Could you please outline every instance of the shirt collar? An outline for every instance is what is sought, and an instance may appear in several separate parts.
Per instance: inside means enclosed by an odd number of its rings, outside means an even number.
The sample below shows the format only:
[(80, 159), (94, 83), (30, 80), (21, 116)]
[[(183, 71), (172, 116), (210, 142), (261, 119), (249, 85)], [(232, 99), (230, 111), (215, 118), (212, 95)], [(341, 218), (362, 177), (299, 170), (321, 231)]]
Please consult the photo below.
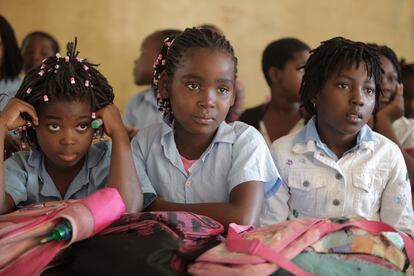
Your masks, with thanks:
[[(70, 185), (64, 198), (67, 199), (77, 192), (85, 185), (90, 184), (89, 177), (90, 169), (96, 167), (105, 155), (106, 150), (96, 145), (91, 145), (89, 149), (84, 163), (81, 169)], [(40, 180), (43, 184), (40, 193), (44, 196), (61, 197), (55, 185), (51, 185), (53, 181), (50, 176), (46, 169), (44, 162), (44, 153), (36, 149), (31, 149), (29, 154), (28, 163), (32, 168), (33, 166), (35, 172), (38, 172)], [(95, 186), (98, 187), (100, 183), (95, 183)]]
[(157, 100), (155, 96), (154, 91), (152, 88), (150, 88), (144, 92), (142, 93), (145, 93), (143, 97), (143, 100), (150, 103), (153, 106), (157, 109), (158, 109), (158, 105)]
[[(293, 150), (299, 153), (310, 152), (314, 152), (317, 148), (322, 151), (333, 159), (337, 160), (336, 155), (321, 141), (320, 137), (316, 128), (316, 118), (317, 117), (313, 116), (306, 125), (295, 137), (293, 142), (294, 146)], [(351, 149), (347, 152), (360, 148), (361, 149), (368, 149), (372, 151), (374, 150), (375, 143), (377, 143), (378, 139), (368, 125), (365, 124), (358, 133), (357, 138), (356, 145)]]

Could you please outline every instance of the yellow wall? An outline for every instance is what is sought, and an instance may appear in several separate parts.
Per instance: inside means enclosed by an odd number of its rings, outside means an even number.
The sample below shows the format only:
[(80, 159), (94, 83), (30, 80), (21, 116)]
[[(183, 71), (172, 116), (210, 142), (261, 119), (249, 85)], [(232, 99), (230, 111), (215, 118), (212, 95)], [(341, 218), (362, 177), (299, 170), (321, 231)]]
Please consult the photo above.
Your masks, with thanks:
[(261, 55), (264, 48), (270, 41), (286, 36), (297, 37), (305, 41), (312, 47), (316, 47), (320, 41), (336, 36), (343, 36), (356, 40), (386, 44), (394, 49), (398, 55), (404, 57), (409, 61), (414, 61), (414, 0), (408, 0), (244, 0), (202, 0), (198, 1), (184, 0), (7, 0), (0, 0), (0, 13), (7, 18), (14, 28), (19, 42), (29, 32), (36, 30), (43, 30), (51, 33), (57, 38), (63, 49), (66, 42), (78, 36), (80, 56), (101, 64), (100, 69), (114, 87), (116, 95), (116, 102), (122, 110), (130, 96), (144, 87), (134, 87), (132, 75), (133, 61), (137, 56), (140, 43), (146, 35), (158, 29), (167, 28), (183, 28), (204, 23), (213, 23), (221, 28), (232, 43), (239, 59), (239, 76), (246, 86), (246, 97), (245, 108), (261, 103), (269, 93), (261, 71)]

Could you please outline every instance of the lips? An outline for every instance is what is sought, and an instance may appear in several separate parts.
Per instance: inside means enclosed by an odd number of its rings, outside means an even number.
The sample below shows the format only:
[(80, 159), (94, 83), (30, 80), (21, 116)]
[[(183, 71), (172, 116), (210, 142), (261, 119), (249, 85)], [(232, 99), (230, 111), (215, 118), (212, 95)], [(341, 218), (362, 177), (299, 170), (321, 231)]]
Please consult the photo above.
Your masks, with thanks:
[(348, 113), (347, 113), (345, 117), (346, 117), (346, 119), (352, 123), (358, 123), (362, 121), (363, 120), (363, 116), (362, 113), (361, 113), (357, 111), (352, 111)]
[(213, 117), (209, 115), (195, 115), (194, 118), (195, 121), (202, 124), (208, 124), (214, 121), (214, 117)]
[(60, 153), (62, 154), (58, 154), (58, 156), (61, 160), (66, 162), (70, 162), (74, 161), (77, 157), (77, 154), (73, 153)]

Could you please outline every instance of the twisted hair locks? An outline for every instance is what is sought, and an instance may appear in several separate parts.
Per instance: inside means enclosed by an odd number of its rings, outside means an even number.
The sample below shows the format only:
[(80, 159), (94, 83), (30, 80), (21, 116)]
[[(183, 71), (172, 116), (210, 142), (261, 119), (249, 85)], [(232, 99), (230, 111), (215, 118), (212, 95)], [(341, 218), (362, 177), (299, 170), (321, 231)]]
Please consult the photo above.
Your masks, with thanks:
[[(95, 116), (97, 110), (113, 102), (114, 98), (113, 90), (106, 78), (95, 68), (99, 65), (90, 63), (85, 59), (78, 57), (79, 51), (77, 51), (77, 40), (75, 37), (75, 41), (67, 43), (67, 55), (63, 58), (59, 53), (44, 60), (42, 64), (28, 73), (22, 83), (15, 97), (29, 103), (34, 106), (36, 112), (41, 113), (41, 105), (48, 102), (63, 101), (78, 101), (90, 103), (92, 112), (91, 117)], [(29, 144), (36, 143), (34, 130), (29, 126), (27, 129), (23, 128), (21, 132), (23, 140), (28, 140)]]
[(186, 28), (183, 32), (176, 36), (165, 39), (164, 44), (154, 64), (154, 77), (152, 83), (154, 90), (157, 91), (157, 98), (160, 111), (163, 113), (164, 119), (167, 123), (171, 124), (174, 118), (171, 108), (170, 102), (168, 98), (162, 98), (159, 92), (158, 83), (163, 73), (168, 75), (169, 77), (173, 77), (176, 70), (182, 61), (183, 56), (189, 49), (198, 48), (205, 48), (222, 51), (226, 53), (233, 59), (235, 66), (235, 78), (237, 73), (237, 59), (235, 56), (233, 48), (228, 40), (222, 35), (209, 29), (201, 28)]
[(313, 103), (313, 99), (320, 93), (331, 74), (336, 74), (353, 66), (359, 67), (362, 63), (366, 69), (368, 77), (373, 78), (375, 83), (376, 91), (375, 100), (378, 107), (379, 96), (382, 92), (381, 85), (381, 67), (378, 54), (375, 48), (361, 42), (355, 42), (342, 37), (336, 37), (329, 40), (321, 42), (320, 46), (313, 50), (311, 50), (311, 54), (305, 66), (305, 73), (303, 77), (300, 91), (302, 104), (310, 115), (316, 115), (316, 109)]

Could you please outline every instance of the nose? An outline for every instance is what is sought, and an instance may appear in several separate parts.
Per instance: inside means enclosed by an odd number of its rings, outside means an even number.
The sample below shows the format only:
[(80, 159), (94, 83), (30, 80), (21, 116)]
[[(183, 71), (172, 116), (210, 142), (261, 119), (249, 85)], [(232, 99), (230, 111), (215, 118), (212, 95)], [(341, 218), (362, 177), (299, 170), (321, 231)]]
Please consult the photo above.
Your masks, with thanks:
[(363, 106), (364, 104), (364, 98), (363, 94), (364, 92), (362, 88), (354, 88), (350, 95), (351, 98), (350, 99), (352, 105)]
[(206, 109), (213, 108), (215, 107), (215, 99), (216, 93), (215, 89), (209, 89), (200, 92), (199, 106)]
[(67, 146), (70, 145), (74, 145), (76, 142), (76, 137), (75, 130), (68, 129), (64, 131), (63, 131), (60, 138), (60, 144)]

